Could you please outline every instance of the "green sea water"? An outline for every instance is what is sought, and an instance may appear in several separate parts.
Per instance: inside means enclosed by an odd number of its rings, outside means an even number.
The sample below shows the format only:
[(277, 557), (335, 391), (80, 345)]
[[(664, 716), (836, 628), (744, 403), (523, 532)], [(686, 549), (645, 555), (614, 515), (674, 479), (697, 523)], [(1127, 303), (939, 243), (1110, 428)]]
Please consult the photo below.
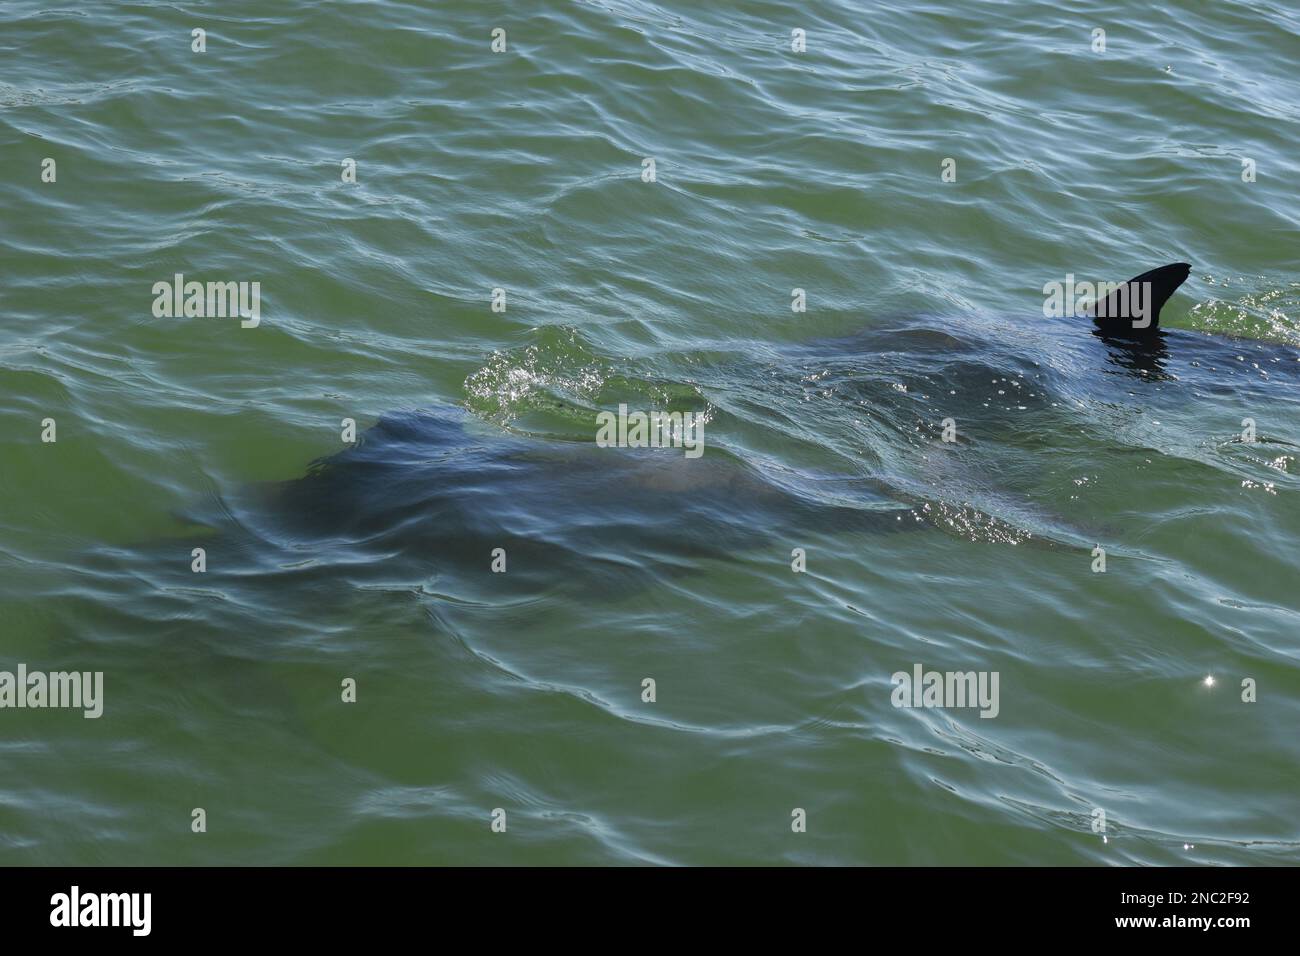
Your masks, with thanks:
[[(1284, 2), (908, 3), (467, 2), (1, 2), (0, 7), (0, 670), (103, 672), (103, 712), (0, 707), (0, 864), (1291, 864), (1300, 859), (1300, 482), (1300, 205), (1300, 13)], [(1165, 308), (1163, 351), (1139, 357), (1043, 313), (1045, 282), (1120, 279), (1178, 260), (1193, 274)], [(595, 415), (622, 405), (704, 415), (702, 468), (673, 451), (674, 484), (600, 477)], [(922, 668), (999, 675), (997, 716), (961, 707), (895, 707), (892, 676)], [(260, 282), (260, 318), (156, 316), (154, 283), (187, 280)], [(345, 450), (343, 420), (354, 420), (367, 459), (314, 463)], [(366, 430), (396, 414), (419, 426), (406, 444)], [(494, 574), (490, 544), (510, 531), (509, 570)], [(665, 455), (607, 449), (630, 469)], [(899, 533), (864, 531), (878, 515), (896, 516)], [(493, 515), (447, 503), (496, 501)], [(340, 484), (298, 482), (314, 468)]]

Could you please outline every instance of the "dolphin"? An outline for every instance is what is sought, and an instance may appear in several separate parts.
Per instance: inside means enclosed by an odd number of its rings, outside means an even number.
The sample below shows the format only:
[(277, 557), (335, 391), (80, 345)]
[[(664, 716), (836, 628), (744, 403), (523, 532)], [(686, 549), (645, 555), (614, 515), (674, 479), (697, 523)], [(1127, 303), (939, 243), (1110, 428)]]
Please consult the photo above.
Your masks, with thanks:
[[(355, 580), (438, 581), (438, 587), (474, 595), (505, 586), (544, 591), (576, 576), (602, 591), (646, 572), (690, 573), (703, 561), (728, 560), (780, 540), (786, 557), (805, 531), (883, 534), (934, 526), (973, 539), (1079, 550), (1096, 537), (1036, 508), (1032, 484), (1016, 485), (1001, 455), (1032, 456), (1034, 444), (1069, 430), (1068, 408), (1092, 399), (1117, 415), (1113, 373), (1157, 382), (1212, 378), (1216, 368), (1245, 382), (1229, 356), (1194, 333), (1180, 333), (1189, 363), (1170, 374), (1167, 334), (1160, 326), (1160, 311), (1191, 271), (1188, 263), (1174, 263), (1137, 275), (1089, 308), (1102, 350), (1088, 349), (1076, 321), (1044, 325), (1047, 348), (1027, 346), (1024, 322), (976, 321), (946, 328), (914, 323), (783, 348), (769, 365), (766, 381), (791, 394), (861, 408), (867, 426), (905, 432), (920, 464), (889, 467), (887, 476), (866, 474), (829, 497), (815, 490), (816, 475), (779, 481), (717, 445), (695, 460), (676, 448), (608, 448), (593, 441), (544, 439), (511, 432), (454, 406), (402, 410), (383, 416), (350, 447), (312, 463), (301, 478), (258, 486), (221, 503), (217, 520), (191, 515), (190, 520), (233, 527), (263, 562), (287, 567), (306, 559), (344, 565)], [(947, 442), (940, 423), (952, 419), (957, 433)], [(734, 374), (754, 379), (752, 363)]]

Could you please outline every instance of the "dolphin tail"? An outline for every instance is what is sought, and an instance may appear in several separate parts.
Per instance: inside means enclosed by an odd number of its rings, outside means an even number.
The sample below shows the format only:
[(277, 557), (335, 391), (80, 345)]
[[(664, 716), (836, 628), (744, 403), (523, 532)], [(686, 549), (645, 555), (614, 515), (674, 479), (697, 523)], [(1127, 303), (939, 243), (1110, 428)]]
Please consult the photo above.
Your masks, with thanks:
[(1094, 305), (1092, 312), (1094, 322), (1102, 334), (1126, 338), (1143, 338), (1154, 334), (1158, 330), (1160, 312), (1163, 306), (1177, 288), (1188, 278), (1191, 268), (1189, 264), (1180, 262), (1167, 265), (1151, 270), (1128, 280)]

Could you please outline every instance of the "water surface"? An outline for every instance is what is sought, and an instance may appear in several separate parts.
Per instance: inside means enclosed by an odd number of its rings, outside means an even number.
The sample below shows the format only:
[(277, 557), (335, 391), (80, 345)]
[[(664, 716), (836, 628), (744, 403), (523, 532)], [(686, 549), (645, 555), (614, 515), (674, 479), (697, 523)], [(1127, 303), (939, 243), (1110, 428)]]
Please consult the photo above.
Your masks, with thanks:
[[(186, 863), (1273, 864), (1297, 861), (1297, 646), (1300, 285), (1296, 280), (1300, 17), (1283, 3), (715, 3), (79, 3), (9, 0), (0, 11), (0, 436), (0, 668), (103, 670), (106, 712), (0, 710), (0, 862), (18, 864)], [(1042, 284), (1067, 275), (1116, 280), (1180, 259), (1194, 272), (1165, 310), (1164, 354), (1136, 356), (1042, 313)], [(666, 486), (640, 452), (593, 448), (595, 413), (624, 404), (705, 414), (706, 480)], [(890, 674), (913, 666), (1000, 673), (1000, 714), (892, 707)], [(262, 283), (262, 321), (153, 317), (151, 286), (175, 275)], [(500, 534), (519, 550), (506, 575), (492, 575), (488, 551)], [(356, 420), (363, 443), (345, 451), (342, 419)], [(190, 572), (192, 548), (208, 549), (207, 573)], [(207, 833), (190, 832), (194, 807), (208, 811)], [(807, 833), (791, 833), (792, 809), (807, 811)]]

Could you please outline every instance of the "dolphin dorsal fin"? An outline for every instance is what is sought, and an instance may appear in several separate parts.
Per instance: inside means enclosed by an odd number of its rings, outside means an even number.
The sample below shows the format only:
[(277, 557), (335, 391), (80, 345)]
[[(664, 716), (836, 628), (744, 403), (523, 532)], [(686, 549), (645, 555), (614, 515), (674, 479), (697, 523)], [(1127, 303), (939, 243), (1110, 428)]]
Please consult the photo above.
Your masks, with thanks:
[(1161, 309), (1176, 289), (1188, 278), (1191, 266), (1187, 263), (1174, 263), (1148, 271), (1129, 280), (1097, 302), (1091, 310), (1095, 323), (1103, 334), (1129, 338), (1140, 338), (1153, 334), (1158, 328)]

